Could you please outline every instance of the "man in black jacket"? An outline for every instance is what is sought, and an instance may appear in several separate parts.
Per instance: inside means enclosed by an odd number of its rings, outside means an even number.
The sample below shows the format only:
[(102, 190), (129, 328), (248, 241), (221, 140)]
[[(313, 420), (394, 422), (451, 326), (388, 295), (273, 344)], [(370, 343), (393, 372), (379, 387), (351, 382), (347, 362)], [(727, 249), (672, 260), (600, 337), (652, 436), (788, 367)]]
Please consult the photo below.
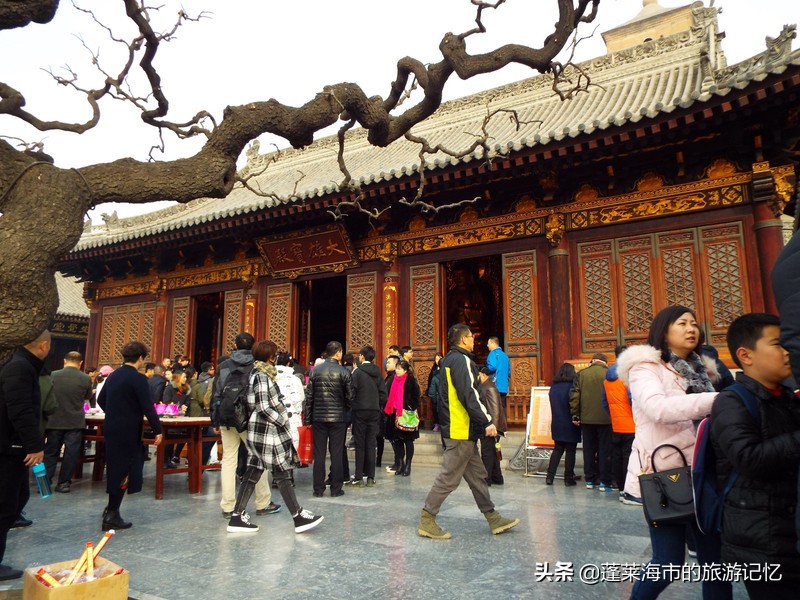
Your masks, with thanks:
[(519, 519), (506, 519), (494, 510), (486, 481), (487, 473), (477, 449), (477, 441), (481, 436), (498, 437), (498, 431), (485, 407), (481, 402), (478, 386), (478, 368), (473, 358), (474, 337), (468, 326), (460, 323), (450, 327), (448, 333), (449, 353), (440, 362), (440, 395), (438, 409), (442, 436), (445, 446), (442, 467), (426, 499), (418, 528), (418, 535), (435, 539), (448, 539), (453, 537), (436, 523), (436, 517), (444, 500), (458, 487), (462, 479), (466, 480), (480, 510), (487, 520), (492, 534), (500, 534), (519, 524)]
[[(29, 499), (28, 468), (43, 461), (44, 441), (39, 431), (40, 407), (39, 376), (50, 349), (51, 337), (49, 331), (45, 331), (34, 340), (16, 351), (11, 359), (0, 372), (0, 563), (4, 556), (8, 532)], [(21, 578), (22, 571), (0, 564), (0, 576), (0, 581)]]
[(352, 403), (352, 381), (350, 371), (340, 364), (343, 351), (340, 342), (332, 341), (327, 344), (325, 354), (327, 358), (320, 364), (313, 368), (305, 391), (304, 418), (305, 425), (312, 425), (314, 448), (313, 487), (315, 497), (322, 497), (325, 489), (325, 470), (326, 448), (330, 448), (331, 466), (331, 497), (343, 496), (343, 456), (347, 422), (346, 414)]
[(370, 346), (363, 346), (358, 357), (359, 365), (352, 374), (353, 396), (352, 412), (353, 416), (353, 435), (356, 447), (355, 487), (370, 486), (375, 485), (376, 448), (381, 412), (387, 401), (387, 390), (379, 368), (373, 362), (375, 358), (375, 350)]
[(772, 286), (779, 312), (781, 325), (781, 345), (789, 351), (793, 377), (795, 386), (800, 386), (800, 230), (798, 230), (781, 252), (773, 267), (771, 274)]

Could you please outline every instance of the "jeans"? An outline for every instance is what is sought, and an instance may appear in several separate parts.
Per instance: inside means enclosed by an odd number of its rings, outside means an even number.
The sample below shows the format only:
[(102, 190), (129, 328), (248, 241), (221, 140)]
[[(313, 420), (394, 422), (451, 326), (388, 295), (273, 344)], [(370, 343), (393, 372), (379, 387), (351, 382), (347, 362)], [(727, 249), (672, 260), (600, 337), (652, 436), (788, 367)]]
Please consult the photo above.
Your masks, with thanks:
[[(686, 531), (687, 525), (682, 524), (649, 527), (653, 556), (649, 562), (650, 565), (682, 565), (685, 561)], [(644, 567), (632, 589), (631, 600), (647, 600), (656, 598), (675, 579), (680, 577), (680, 570), (676, 573), (669, 570), (663, 569), (660, 575), (656, 578), (650, 576), (649, 572)], [(708, 536), (699, 531), (695, 523), (690, 525), (694, 532), (697, 548), (697, 558), (700, 565), (721, 562), (721, 542), (719, 536)], [(730, 600), (732, 596), (732, 588), (730, 583), (718, 582), (702, 582), (702, 600)]]
[(62, 445), (65, 448), (58, 480), (58, 484), (69, 482), (72, 474), (76, 469), (82, 448), (83, 436), (83, 429), (70, 429), (66, 430), (54, 429), (47, 429), (46, 434), (46, 439), (44, 462), (48, 478), (52, 483)]

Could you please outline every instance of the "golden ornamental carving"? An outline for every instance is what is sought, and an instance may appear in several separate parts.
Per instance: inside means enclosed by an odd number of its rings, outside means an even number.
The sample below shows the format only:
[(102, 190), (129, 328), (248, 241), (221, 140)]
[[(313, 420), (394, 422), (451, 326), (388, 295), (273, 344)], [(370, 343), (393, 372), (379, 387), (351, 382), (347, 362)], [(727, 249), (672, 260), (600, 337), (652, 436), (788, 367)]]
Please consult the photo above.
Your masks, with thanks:
[(378, 257), (382, 264), (388, 268), (393, 264), (397, 257), (398, 252), (397, 243), (393, 241), (386, 241), (379, 245), (378, 253)]
[(547, 218), (546, 223), (546, 238), (551, 247), (557, 247), (561, 241), (565, 231), (565, 216), (561, 213), (552, 212)]
[(771, 200), (767, 203), (775, 218), (780, 217), (783, 213), (786, 206), (791, 202), (794, 191), (794, 186), (791, 182), (788, 177), (784, 175), (775, 177), (775, 192)]
[(737, 171), (736, 165), (731, 161), (724, 159), (717, 159), (708, 165), (705, 172), (705, 176), (711, 179), (716, 179), (726, 177), (735, 174)]
[(256, 282), (260, 275), (260, 269), (258, 263), (250, 263), (247, 267), (245, 272), (242, 277), (242, 280), (245, 284), (245, 289), (249, 290), (253, 288)]
[(575, 195), (574, 198), (576, 202), (583, 202), (595, 200), (600, 197), (600, 192), (596, 187), (589, 184), (583, 184), (578, 190)]
[(659, 189), (664, 187), (664, 180), (662, 176), (653, 172), (648, 172), (641, 177), (636, 183), (636, 187), (637, 191), (650, 191)]
[(421, 215), (417, 215), (409, 221), (408, 231), (418, 231), (422, 230), (426, 228), (426, 221)]
[(537, 208), (537, 202), (533, 197), (528, 194), (524, 194), (516, 203), (515, 208), (517, 213), (531, 211)]
[(459, 222), (468, 222), (473, 221), (478, 219), (478, 214), (476, 210), (471, 206), (467, 206), (461, 213), (459, 217)]
[(759, 162), (753, 163), (752, 167), (752, 171), (754, 174), (759, 173), (764, 173), (770, 171), (770, 166), (768, 160), (763, 162)]

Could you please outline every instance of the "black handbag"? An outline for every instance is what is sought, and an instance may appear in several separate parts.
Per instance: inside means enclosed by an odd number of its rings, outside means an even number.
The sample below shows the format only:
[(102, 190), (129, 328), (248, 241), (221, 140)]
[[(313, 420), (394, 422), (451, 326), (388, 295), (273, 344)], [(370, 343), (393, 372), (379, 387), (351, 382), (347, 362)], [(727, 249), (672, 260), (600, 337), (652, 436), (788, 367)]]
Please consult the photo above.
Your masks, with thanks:
[[(695, 517), (693, 498), (691, 470), (683, 453), (680, 449), (670, 444), (663, 444), (654, 450), (651, 457), (653, 473), (643, 474), (639, 476), (642, 501), (646, 520), (652, 526), (657, 527), (663, 525), (686, 523), (692, 522)], [(658, 471), (655, 462), (655, 456), (661, 448), (672, 448), (681, 456), (684, 466), (664, 471)]]

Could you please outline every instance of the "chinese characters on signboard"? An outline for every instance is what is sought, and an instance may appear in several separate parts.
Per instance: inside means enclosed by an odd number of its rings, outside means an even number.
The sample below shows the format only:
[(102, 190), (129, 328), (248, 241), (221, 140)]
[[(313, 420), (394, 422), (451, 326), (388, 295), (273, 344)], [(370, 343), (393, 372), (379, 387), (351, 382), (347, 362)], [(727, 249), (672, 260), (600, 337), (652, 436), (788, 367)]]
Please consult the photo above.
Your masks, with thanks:
[(305, 232), (259, 239), (256, 243), (269, 271), (273, 274), (294, 277), (303, 274), (322, 271), (340, 271), (349, 266), (358, 265), (352, 246), (345, 230), (339, 226), (330, 226), (324, 228), (312, 229)]

